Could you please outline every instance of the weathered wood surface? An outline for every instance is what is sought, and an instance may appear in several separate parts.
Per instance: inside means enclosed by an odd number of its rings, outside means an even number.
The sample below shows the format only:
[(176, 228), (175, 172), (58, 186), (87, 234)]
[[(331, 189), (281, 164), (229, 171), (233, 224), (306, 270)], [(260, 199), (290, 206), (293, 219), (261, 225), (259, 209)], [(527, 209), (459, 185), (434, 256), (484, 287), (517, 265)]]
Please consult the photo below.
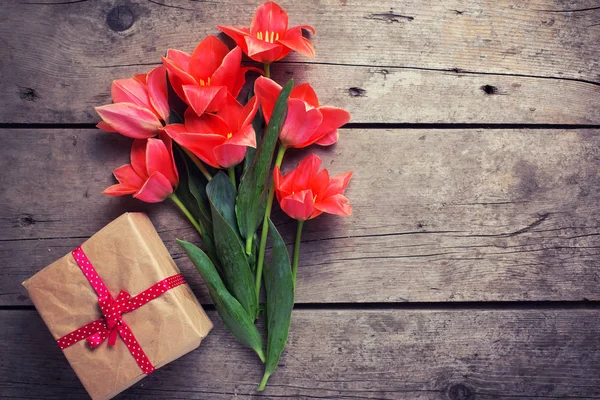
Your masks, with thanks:
[[(266, 390), (261, 393), (254, 391), (261, 376), (261, 365), (253, 354), (239, 345), (224, 329), (214, 312), (209, 313), (216, 326), (199, 349), (162, 368), (120, 396), (119, 399), (159, 398), (164, 399), (196, 398), (201, 399), (266, 398), (373, 399), (437, 399), (464, 400), (541, 398), (600, 398), (600, 342), (597, 337), (599, 310), (457, 310), (449, 311), (365, 310), (298, 310), (294, 312), (288, 348)], [(84, 390), (35, 311), (0, 311), (1, 354), (0, 385), (3, 397), (58, 399), (86, 398)]]
[[(296, 300), (301, 303), (432, 301), (575, 300), (600, 298), (599, 272), (600, 239), (599, 226), (600, 182), (599, 178), (600, 130), (353, 130), (343, 129), (340, 142), (330, 149), (314, 149), (333, 174), (353, 169), (355, 173), (348, 192), (354, 206), (354, 216), (345, 218), (323, 216), (306, 224)], [(113, 182), (110, 171), (128, 160), (128, 139), (96, 130), (0, 130), (0, 187), (4, 188), (0, 213), (0, 305), (30, 304), (19, 282), (66, 253), (124, 211), (148, 211), (153, 222), (204, 303), (209, 301), (196, 273), (174, 241), (175, 237), (196, 240), (195, 233), (171, 204), (148, 205), (129, 198), (110, 198), (99, 193)], [(295, 224), (280, 215), (276, 220), (288, 242), (292, 242)], [(290, 153), (291, 157), (284, 162), (284, 169), (293, 165), (305, 152)]]
[[(291, 24), (308, 23), (314, 25), (319, 33), (314, 38), (318, 57), (313, 61), (293, 55), (274, 69), (275, 77), (310, 81), (317, 89), (323, 102), (347, 108), (353, 115), (353, 122), (488, 123), (531, 123), (598, 124), (600, 120), (600, 49), (597, 45), (600, 37), (600, 9), (595, 1), (538, 1), (505, 0), (499, 1), (429, 0), (391, 1), (329, 0), (311, 3), (290, 0), (280, 2), (289, 11)], [(168, 47), (175, 47), (190, 51), (203, 36), (217, 32), (215, 24), (247, 25), (257, 5), (257, 1), (149, 1), (135, 0), (119, 3), (112, 0), (63, 2), (39, 0), (3, 2), (0, 8), (0, 89), (4, 95), (0, 99), (1, 123), (90, 123), (98, 120), (93, 107), (110, 101), (109, 88), (111, 80), (148, 70)]]

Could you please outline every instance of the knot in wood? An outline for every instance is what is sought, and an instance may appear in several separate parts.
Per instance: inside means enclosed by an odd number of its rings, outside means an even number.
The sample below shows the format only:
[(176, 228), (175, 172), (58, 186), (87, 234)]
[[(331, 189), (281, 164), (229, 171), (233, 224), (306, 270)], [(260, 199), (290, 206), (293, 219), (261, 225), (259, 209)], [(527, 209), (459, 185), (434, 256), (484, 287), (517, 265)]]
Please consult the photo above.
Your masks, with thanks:
[(121, 5), (115, 7), (110, 10), (107, 16), (106, 22), (109, 28), (114, 31), (119, 32), (129, 29), (133, 24), (135, 20), (134, 15), (132, 11), (128, 6)]
[(474, 394), (470, 388), (465, 385), (458, 383), (459, 384), (454, 384), (449, 387), (447, 394), (449, 399), (454, 400), (474, 400), (475, 398)]

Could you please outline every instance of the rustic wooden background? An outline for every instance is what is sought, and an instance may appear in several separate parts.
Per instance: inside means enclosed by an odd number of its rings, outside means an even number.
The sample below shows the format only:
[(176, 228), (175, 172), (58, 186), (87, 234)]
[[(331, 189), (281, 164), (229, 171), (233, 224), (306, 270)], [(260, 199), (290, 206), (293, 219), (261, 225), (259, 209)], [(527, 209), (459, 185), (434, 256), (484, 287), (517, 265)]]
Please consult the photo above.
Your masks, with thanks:
[[(146, 211), (217, 325), (201, 348), (158, 371), (118, 398), (209, 399), (242, 398), (445, 399), (600, 398), (600, 179), (600, 3), (596, 0), (369, 0), (280, 1), (290, 14), (290, 24), (314, 24), (317, 58), (313, 61), (294, 55), (272, 67), (275, 78), (312, 82), (324, 103), (347, 108), (353, 116), (334, 148), (316, 149), (332, 172), (356, 171), (348, 193), (356, 213), (349, 219), (322, 217), (307, 224), (299, 275), (298, 292), (288, 349), (264, 393), (254, 392), (262, 370), (252, 353), (240, 347), (222, 327), (196, 272), (173, 241), (176, 237), (194, 240), (194, 232), (169, 204), (150, 206), (131, 199), (107, 198), (99, 192), (112, 183), (111, 170), (127, 161), (129, 140), (95, 130), (94, 106), (110, 102), (110, 81), (149, 70), (169, 46), (190, 51), (201, 38), (216, 31), (215, 24), (247, 25), (259, 1), (109, 0), (11, 0), (0, 4), (0, 384), (0, 398), (85, 398), (85, 392), (36, 313), (20, 282), (67, 252), (124, 211)], [(279, 215), (276, 221), (290, 242), (294, 225)], [(286, 164), (291, 166), (302, 154), (297, 152)]]

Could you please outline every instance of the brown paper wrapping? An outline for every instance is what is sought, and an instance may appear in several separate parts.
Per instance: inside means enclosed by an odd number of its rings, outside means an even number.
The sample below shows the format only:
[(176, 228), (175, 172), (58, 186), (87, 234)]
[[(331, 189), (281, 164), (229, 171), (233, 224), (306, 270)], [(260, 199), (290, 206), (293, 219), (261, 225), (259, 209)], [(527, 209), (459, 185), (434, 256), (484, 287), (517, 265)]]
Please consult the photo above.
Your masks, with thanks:
[[(134, 296), (165, 278), (180, 272), (147, 216), (141, 213), (126, 213), (109, 224), (83, 243), (82, 248), (113, 296), (124, 290)], [(136, 310), (122, 315), (154, 367), (159, 368), (196, 348), (213, 327), (188, 285), (184, 284), (170, 290)], [(55, 339), (59, 338), (102, 316), (99, 308), (97, 296), (70, 253), (45, 268), (23, 283), (38, 311)], [(64, 353), (75, 372), (92, 398), (98, 400), (111, 398), (145, 377), (120, 337), (115, 346), (108, 347), (106, 341), (93, 351), (83, 340), (65, 349)]]

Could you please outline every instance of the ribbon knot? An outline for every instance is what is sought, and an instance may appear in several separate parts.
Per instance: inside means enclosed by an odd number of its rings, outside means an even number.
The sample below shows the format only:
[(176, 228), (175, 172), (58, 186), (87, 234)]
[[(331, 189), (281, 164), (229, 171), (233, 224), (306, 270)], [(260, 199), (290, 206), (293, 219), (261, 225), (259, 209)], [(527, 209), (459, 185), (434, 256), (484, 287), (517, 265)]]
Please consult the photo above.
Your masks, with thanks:
[(123, 319), (122, 314), (136, 310), (169, 290), (185, 283), (185, 280), (181, 274), (174, 275), (166, 278), (133, 297), (127, 291), (121, 291), (116, 298), (113, 298), (108, 289), (81, 248), (77, 247), (72, 253), (77, 264), (94, 290), (98, 295), (98, 303), (103, 317), (91, 322), (68, 334), (57, 339), (58, 346), (63, 349), (85, 339), (93, 350), (108, 338), (108, 346), (115, 346), (118, 335), (120, 336), (142, 371), (147, 374), (152, 373), (155, 369), (130, 329)]
[(108, 337), (108, 346), (114, 346), (118, 335), (124, 323), (122, 319), (122, 314), (131, 310), (130, 300), (131, 298), (130, 294), (125, 291), (121, 291), (115, 300), (110, 296), (103, 296), (98, 299), (99, 306), (104, 317), (102, 320), (104, 327), (91, 335), (86, 339), (91, 348), (96, 348)]

